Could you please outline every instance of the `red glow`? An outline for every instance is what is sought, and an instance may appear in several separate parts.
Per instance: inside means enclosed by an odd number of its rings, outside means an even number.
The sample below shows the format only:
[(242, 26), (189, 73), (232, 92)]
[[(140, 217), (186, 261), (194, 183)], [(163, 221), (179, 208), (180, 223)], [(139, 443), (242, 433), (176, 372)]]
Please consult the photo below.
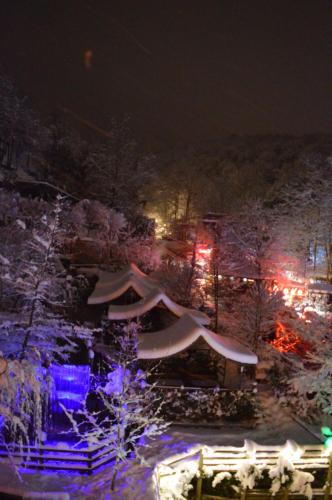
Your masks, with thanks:
[(277, 321), (277, 327), (274, 340), (270, 342), (273, 347), (281, 352), (289, 352), (294, 353), (301, 356), (305, 356), (306, 352), (311, 351), (311, 346), (307, 343), (302, 340), (296, 333), (279, 321)]
[(212, 249), (210, 248), (205, 244), (199, 244), (197, 248), (197, 253), (203, 256), (210, 256)]

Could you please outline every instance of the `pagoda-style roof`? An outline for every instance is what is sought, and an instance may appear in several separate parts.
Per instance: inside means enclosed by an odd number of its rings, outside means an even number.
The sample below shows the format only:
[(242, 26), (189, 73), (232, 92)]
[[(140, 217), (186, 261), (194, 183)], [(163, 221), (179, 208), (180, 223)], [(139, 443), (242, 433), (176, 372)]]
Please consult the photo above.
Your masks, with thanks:
[(135, 264), (132, 263), (119, 272), (112, 273), (107, 271), (96, 269), (89, 269), (88, 272), (97, 276), (98, 280), (93, 291), (88, 300), (88, 304), (101, 304), (116, 299), (125, 293), (129, 288), (133, 288), (140, 297), (144, 297), (154, 288), (158, 287), (158, 282), (141, 271)]
[(256, 364), (258, 360), (256, 355), (245, 346), (233, 338), (219, 335), (209, 330), (203, 326), (190, 314), (185, 314), (168, 328), (155, 332), (139, 334), (138, 358), (143, 359), (158, 359), (170, 356), (178, 353), (184, 350), (190, 346), (200, 338), (203, 338), (209, 345), (213, 349), (227, 359), (238, 362), (242, 364)]
[(111, 273), (104, 271), (95, 270), (94, 274), (99, 277), (94, 290), (88, 299), (88, 304), (100, 304), (108, 302), (120, 297), (131, 288), (142, 298), (138, 301), (128, 305), (110, 305), (108, 311), (108, 319), (113, 320), (126, 320), (141, 316), (149, 311), (160, 303), (167, 307), (175, 316), (180, 317), (184, 314), (190, 313), (202, 324), (209, 325), (210, 319), (205, 313), (181, 306), (175, 302), (163, 291), (158, 282), (139, 270), (135, 264), (131, 264), (123, 270), (119, 272)]
[(159, 288), (156, 288), (151, 290), (148, 294), (140, 300), (132, 304), (126, 305), (110, 305), (108, 309), (108, 319), (113, 320), (126, 320), (141, 316), (149, 311), (160, 303), (167, 307), (172, 313), (178, 317), (181, 317), (186, 314), (189, 314), (195, 318), (198, 323), (206, 325), (210, 323), (210, 318), (205, 313), (179, 305), (171, 299)]
[(142, 359), (159, 359), (176, 354), (189, 347), (200, 338), (204, 339), (211, 348), (227, 359), (245, 364), (256, 364), (258, 360), (256, 355), (235, 339), (217, 334), (206, 328), (211, 319), (203, 312), (185, 307), (173, 301), (160, 286), (158, 282), (139, 270), (135, 264), (131, 264), (120, 272), (112, 273), (96, 269), (88, 270), (99, 277), (94, 290), (88, 300), (88, 304), (100, 304), (109, 302), (120, 297), (132, 287), (141, 299), (131, 304), (120, 305), (116, 304), (110, 304), (108, 310), (108, 320), (127, 320), (141, 316), (157, 306), (161, 303), (178, 318), (173, 324), (166, 328), (155, 332), (139, 334), (138, 357)]

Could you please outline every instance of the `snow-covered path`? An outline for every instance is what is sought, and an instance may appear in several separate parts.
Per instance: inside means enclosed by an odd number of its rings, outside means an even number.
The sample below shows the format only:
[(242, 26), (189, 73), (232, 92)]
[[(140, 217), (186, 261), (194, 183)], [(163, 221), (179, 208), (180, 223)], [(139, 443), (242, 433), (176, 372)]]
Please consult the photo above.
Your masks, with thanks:
[(62, 492), (68, 495), (64, 497), (46, 497), (55, 499), (88, 500), (156, 500), (153, 478), (153, 469), (157, 463), (173, 455), (187, 451), (195, 445), (199, 444), (212, 445), (231, 445), (242, 446), (244, 439), (250, 439), (262, 444), (282, 444), (288, 439), (293, 439), (300, 444), (317, 442), (313, 436), (295, 422), (272, 401), (267, 398), (266, 403), (269, 410), (257, 429), (250, 429), (231, 424), (227, 427), (215, 428), (174, 426), (150, 448), (146, 448), (145, 456), (151, 467), (147, 468), (132, 463), (125, 465), (122, 469), (117, 482), (116, 492), (110, 494), (110, 485), (112, 469), (109, 464), (92, 476), (84, 476), (55, 473), (49, 474), (23, 473), (23, 485), (8, 466), (0, 465), (0, 491), (10, 487), (16, 491)]

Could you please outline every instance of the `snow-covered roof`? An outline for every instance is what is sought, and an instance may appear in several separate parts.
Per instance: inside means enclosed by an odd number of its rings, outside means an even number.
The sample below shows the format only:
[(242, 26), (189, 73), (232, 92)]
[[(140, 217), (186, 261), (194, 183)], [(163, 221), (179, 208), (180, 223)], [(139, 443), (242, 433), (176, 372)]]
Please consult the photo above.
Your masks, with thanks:
[(94, 272), (99, 278), (94, 290), (88, 299), (88, 304), (100, 304), (111, 301), (123, 295), (128, 289), (133, 288), (137, 294), (141, 297), (141, 300), (129, 305), (110, 305), (108, 311), (108, 319), (113, 320), (125, 320), (141, 316), (155, 307), (160, 303), (164, 304), (172, 313), (179, 317), (185, 314), (190, 313), (201, 324), (209, 325), (210, 319), (205, 313), (184, 307), (178, 304), (168, 297), (166, 293), (160, 288), (157, 281), (151, 278), (138, 269), (135, 264), (131, 264), (120, 272), (112, 273), (95, 269)]
[(185, 314), (168, 328), (156, 332), (139, 334), (138, 358), (143, 359), (158, 359), (170, 356), (180, 352), (192, 345), (195, 341), (201, 337), (209, 344), (211, 348), (227, 359), (244, 364), (256, 364), (258, 360), (256, 355), (243, 345), (233, 338), (218, 335), (204, 327), (199, 321), (190, 314)]
[(99, 304), (111, 301), (123, 295), (130, 288), (134, 289), (137, 294), (141, 297), (145, 297), (154, 289), (156, 289), (156, 285), (152, 285), (144, 280), (139, 279), (135, 275), (131, 276), (125, 276), (120, 278), (112, 283), (105, 284), (105, 283), (95, 287), (95, 289), (88, 299), (88, 304)]
[(94, 290), (88, 299), (88, 304), (101, 304), (116, 299), (125, 293), (129, 288), (133, 288), (139, 296), (143, 298), (150, 293), (153, 289), (158, 288), (158, 282), (154, 280), (139, 270), (135, 264), (131, 264), (124, 269), (118, 272), (112, 273), (97, 269), (89, 270), (99, 277)]
[(205, 313), (184, 307), (176, 303), (171, 299), (159, 288), (155, 288), (150, 291), (150, 293), (135, 303), (127, 305), (110, 305), (108, 309), (108, 319), (113, 320), (125, 320), (141, 316), (155, 307), (160, 303), (164, 304), (173, 314), (179, 317), (189, 313), (201, 324), (210, 324), (210, 318)]

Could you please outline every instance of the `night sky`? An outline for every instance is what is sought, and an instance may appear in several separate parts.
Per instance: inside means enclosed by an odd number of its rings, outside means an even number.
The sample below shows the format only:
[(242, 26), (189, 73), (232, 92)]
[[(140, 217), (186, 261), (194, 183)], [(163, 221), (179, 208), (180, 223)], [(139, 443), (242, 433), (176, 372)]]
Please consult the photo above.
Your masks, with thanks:
[(15, 79), (20, 89), (31, 98), (32, 105), (45, 114), (63, 106), (102, 127), (107, 127), (108, 118), (126, 113), (133, 115), (134, 134), (148, 145), (161, 146), (217, 139), (225, 134), (308, 133), (332, 133), (332, 0), (242, 0), (132, 1), (124, 0), (0, 0), (0, 7), (0, 65), (5, 72)]

